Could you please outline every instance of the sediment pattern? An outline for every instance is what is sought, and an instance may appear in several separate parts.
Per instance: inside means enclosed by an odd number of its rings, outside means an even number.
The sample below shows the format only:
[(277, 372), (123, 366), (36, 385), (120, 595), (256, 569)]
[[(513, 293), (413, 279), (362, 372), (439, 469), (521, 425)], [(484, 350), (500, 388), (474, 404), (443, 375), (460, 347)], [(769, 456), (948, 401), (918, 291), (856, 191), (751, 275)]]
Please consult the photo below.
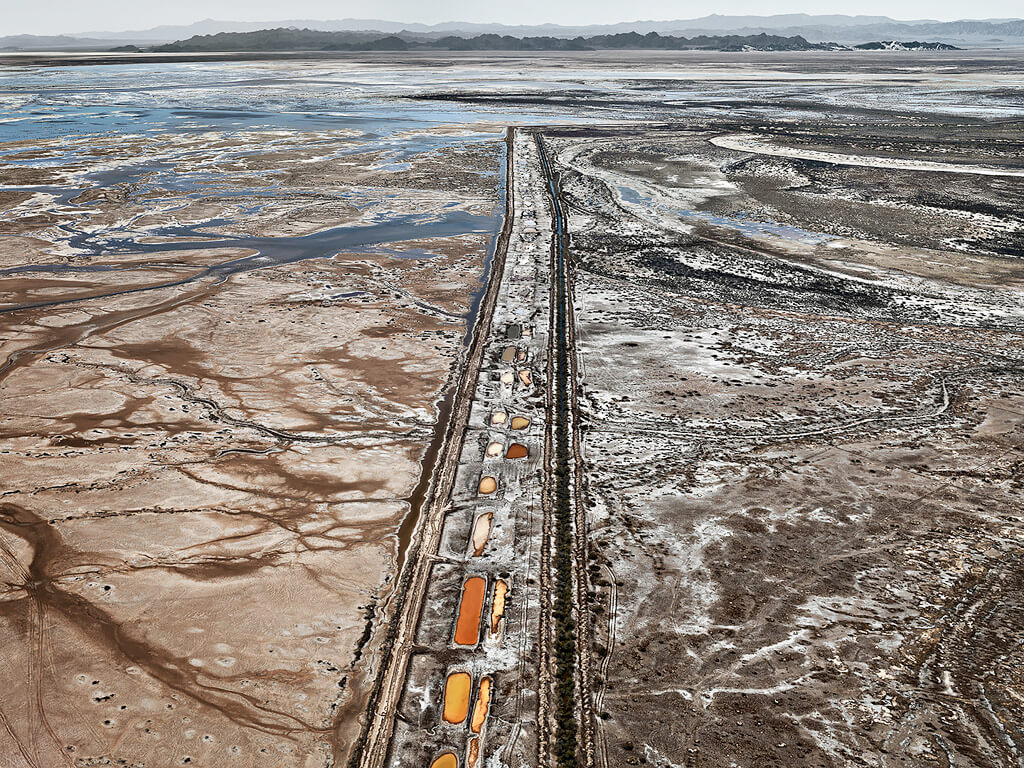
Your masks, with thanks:
[(402, 549), (402, 534), (429, 452), (443, 390), (456, 376), (500, 218), (501, 134), (445, 130), (415, 138), (391, 134), (408, 167), (387, 167), (394, 159), (383, 138), (349, 134), (235, 132), (7, 143), (0, 179), (27, 192), (4, 216), (0, 308), (0, 431), (0, 637), (5, 649), (0, 762), (13, 768), (61, 765), (325, 765), (344, 760), (359, 730)]

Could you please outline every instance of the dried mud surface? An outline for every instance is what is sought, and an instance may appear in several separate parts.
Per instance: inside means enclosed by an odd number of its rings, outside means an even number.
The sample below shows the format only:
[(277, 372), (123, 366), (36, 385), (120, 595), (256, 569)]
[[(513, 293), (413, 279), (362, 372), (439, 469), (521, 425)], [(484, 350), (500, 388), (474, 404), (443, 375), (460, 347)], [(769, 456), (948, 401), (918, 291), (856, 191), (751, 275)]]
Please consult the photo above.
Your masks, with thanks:
[(7, 143), (0, 182), (12, 187), (0, 224), (0, 397), (0, 478), (0, 635), (4, 689), (0, 753), (4, 766), (319, 766), (342, 760), (358, 728), (398, 553), (398, 534), (435, 428), (438, 399), (458, 367), (471, 310), (500, 219), (501, 131), (448, 128), (391, 138), (413, 149), (400, 158), (353, 132), (204, 132)]

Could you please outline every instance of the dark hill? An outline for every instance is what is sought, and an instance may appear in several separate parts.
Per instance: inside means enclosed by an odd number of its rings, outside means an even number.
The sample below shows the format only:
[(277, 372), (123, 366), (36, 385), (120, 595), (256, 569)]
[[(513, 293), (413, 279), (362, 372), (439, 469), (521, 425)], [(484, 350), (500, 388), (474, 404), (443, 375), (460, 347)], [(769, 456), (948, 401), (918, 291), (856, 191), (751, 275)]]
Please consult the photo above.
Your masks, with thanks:
[(486, 50), (537, 51), (575, 51), (595, 49), (684, 50), (690, 49), (734, 51), (747, 49), (773, 51), (822, 50), (835, 46), (807, 42), (802, 36), (787, 37), (767, 34), (684, 37), (631, 32), (588, 37), (562, 38), (546, 36), (526, 37), (492, 34), (483, 34), (472, 37), (447, 36), (436, 40), (426, 40), (397, 35), (384, 36), (375, 32), (329, 32), (305, 29), (280, 28), (248, 32), (230, 32), (198, 36), (153, 48), (157, 52), (231, 52), (244, 51), (401, 50), (424, 49), (482, 51)]

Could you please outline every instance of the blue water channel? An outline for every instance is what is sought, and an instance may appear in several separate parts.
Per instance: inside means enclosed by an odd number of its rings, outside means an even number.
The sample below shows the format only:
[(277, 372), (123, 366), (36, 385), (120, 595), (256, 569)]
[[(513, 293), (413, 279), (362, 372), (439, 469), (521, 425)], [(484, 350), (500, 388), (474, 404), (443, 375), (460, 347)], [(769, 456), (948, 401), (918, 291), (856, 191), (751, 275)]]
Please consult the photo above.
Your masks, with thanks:
[[(188, 200), (227, 198), (250, 205), (238, 215), (253, 213), (294, 192), (278, 187), (275, 170), (221, 173), (215, 164), (191, 164), (189, 147), (175, 147), (172, 138), (183, 134), (213, 132), (230, 160), (274, 151), (274, 137), (287, 136), (289, 152), (306, 141), (313, 152), (330, 160), (374, 153), (375, 167), (384, 172), (404, 169), (416, 158), (451, 147), (500, 140), (497, 130), (470, 130), (461, 126), (485, 122), (501, 124), (503, 116), (480, 110), (395, 98), (422, 85), (422, 76), (404, 69), (346, 67), (336, 62), (323, 68), (245, 63), (163, 64), (0, 68), (0, 162), (38, 169), (81, 168), (70, 184), (9, 185), (4, 188), (51, 195), (50, 208), (90, 208), (80, 197), (87, 191), (130, 185), (141, 200), (185, 205)], [(474, 233), (490, 234), (491, 245), (482, 262), (481, 289), (485, 281), (504, 206), (505, 163), (498, 157), (494, 169), (480, 174), (493, 179), (499, 201), (491, 213), (471, 214), (452, 204), (423, 213), (387, 213), (387, 188), (350, 186), (327, 192), (349, 208), (378, 207), (373, 220), (294, 237), (228, 236), (236, 219), (218, 218), (191, 225), (148, 226), (142, 237), (119, 224), (97, 228), (62, 223), (63, 241), (75, 255), (74, 263), (22, 264), (0, 269), (0, 275), (109, 273), (168, 264), (195, 270), (182, 279), (134, 290), (151, 290), (209, 278), (219, 281), (241, 272), (331, 256), (339, 252), (386, 253), (397, 258), (431, 259), (436, 255), (418, 248), (402, 250), (401, 242)], [(109, 148), (117, 135), (168, 142), (167, 150), (145, 158), (117, 155), (97, 157), (95, 147)], [(230, 250), (230, 258), (207, 267), (179, 263), (175, 252)], [(248, 139), (231, 148), (232, 133), (268, 131), (266, 146)], [(94, 263), (110, 255), (137, 257), (132, 264)], [(64, 303), (56, 301), (5, 307), (3, 313)], [(544, 122), (552, 116), (518, 114), (517, 119)], [(469, 319), (477, 312), (481, 295), (472, 296)], [(439, 125), (459, 126), (458, 132), (435, 132)], [(106, 165), (89, 171), (98, 161)]]

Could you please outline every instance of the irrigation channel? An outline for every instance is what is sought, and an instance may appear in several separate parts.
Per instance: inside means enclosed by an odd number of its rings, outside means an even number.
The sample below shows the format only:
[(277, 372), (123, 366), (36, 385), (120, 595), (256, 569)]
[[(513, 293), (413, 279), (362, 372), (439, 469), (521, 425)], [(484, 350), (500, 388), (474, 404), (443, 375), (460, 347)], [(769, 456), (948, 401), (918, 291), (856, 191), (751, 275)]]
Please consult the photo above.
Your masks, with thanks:
[[(351, 749), (347, 765), (351, 768), (382, 768), (386, 763), (397, 708), (403, 692), (417, 625), (422, 610), (432, 560), (438, 549), (444, 523), (445, 512), (455, 481), (455, 474), (477, 381), (491, 328), (491, 320), (507, 252), (513, 208), (511, 176), (513, 167), (513, 130), (506, 131), (506, 191), (504, 223), (496, 244), (490, 267), (490, 279), (481, 302), (462, 375), (455, 389), (454, 402), (439, 450), (415, 518), (415, 530), (410, 533), (410, 541), (393, 598), (390, 619), (380, 652), (381, 662), (370, 693), (360, 735)], [(449, 415), (442, 406), (441, 419)]]
[[(578, 383), (568, 232), (557, 181), (540, 135), (512, 129), (507, 132), (506, 212), (466, 361), (451, 400), (451, 413), (410, 538), (359, 740), (352, 748), (348, 768), (412, 767), (479, 768), (494, 759), (501, 764), (535, 764), (540, 768), (594, 768), (595, 760), (587, 538), (577, 397)], [(536, 381), (530, 368), (546, 371), (546, 381)]]

